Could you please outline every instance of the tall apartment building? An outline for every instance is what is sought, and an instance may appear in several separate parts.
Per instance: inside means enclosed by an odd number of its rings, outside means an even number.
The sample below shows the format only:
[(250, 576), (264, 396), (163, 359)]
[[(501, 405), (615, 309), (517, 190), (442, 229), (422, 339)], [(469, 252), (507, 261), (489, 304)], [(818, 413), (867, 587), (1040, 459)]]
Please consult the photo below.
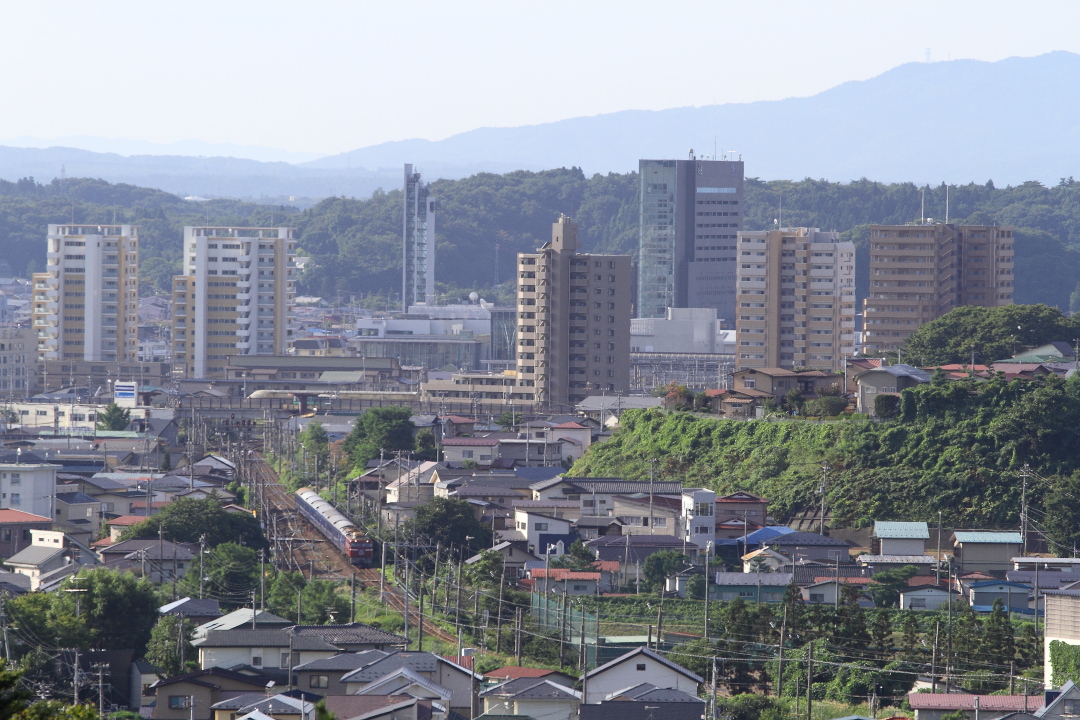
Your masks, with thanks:
[(870, 228), (870, 293), (864, 301), (864, 351), (871, 354), (897, 350), (919, 326), (964, 305), (995, 307), (1013, 303), (1013, 228), (993, 226), (962, 226), (949, 224), (895, 226), (875, 225)]
[(295, 295), (295, 229), (286, 227), (184, 227), (184, 275), (175, 277), (173, 283), (173, 315), (172, 332), (174, 376), (193, 378), (224, 378), (230, 357), (234, 355), (283, 355), (293, 333), (292, 312)]
[(639, 262), (636, 316), (640, 318), (665, 318), (667, 307), (715, 307), (719, 317), (730, 321), (734, 317), (736, 288), (736, 235), (743, 227), (744, 203), (744, 165), (742, 161), (697, 160), (692, 157), (687, 160), (639, 160), (640, 208)]
[(629, 391), (629, 364), (631, 299), (630, 284), (631, 260), (629, 256), (579, 253), (578, 230), (570, 218), (563, 216), (552, 227), (552, 239), (536, 252), (518, 254), (519, 282), (517, 296), (518, 323), (517, 342), (517, 371), (519, 387), (533, 389), (538, 403), (553, 409), (564, 410), (593, 394), (610, 394)]
[(50, 224), (48, 228), (46, 272), (33, 274), (33, 326), (37, 334), (37, 357), (39, 361), (70, 359), (93, 361), (135, 360), (138, 348), (138, 246), (137, 227), (129, 225)]
[(738, 312), (736, 319), (736, 369), (767, 367), (774, 368), (812, 368), (840, 372), (844, 366), (844, 357), (854, 354), (855, 288), (855, 250), (852, 242), (840, 242), (838, 233), (802, 227), (767, 231), (740, 232), (738, 242), (739, 249)]
[(420, 173), (413, 171), (413, 164), (404, 164), (403, 260), (402, 312), (407, 312), (410, 305), (421, 303), (435, 304), (434, 278), (435, 246), (435, 221), (436, 201), (429, 197), (428, 186), (421, 179)]

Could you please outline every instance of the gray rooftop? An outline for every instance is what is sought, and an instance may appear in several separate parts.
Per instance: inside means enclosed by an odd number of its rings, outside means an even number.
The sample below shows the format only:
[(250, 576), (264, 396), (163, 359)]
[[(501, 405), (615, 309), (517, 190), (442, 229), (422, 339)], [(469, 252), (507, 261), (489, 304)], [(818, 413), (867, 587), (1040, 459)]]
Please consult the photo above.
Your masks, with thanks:
[(369, 650), (358, 653), (344, 653), (328, 658), (318, 659), (293, 668), (295, 672), (306, 671), (353, 671), (388, 655), (384, 652), (376, 650)]
[(791, 583), (792, 573), (749, 573), (727, 572), (716, 572), (716, 585), (737, 586), (784, 587)]
[(905, 377), (910, 378), (920, 383), (930, 383), (931, 377), (928, 372), (912, 366), (904, 364), (898, 364), (870, 369), (858, 374), (856, 379), (872, 373), (885, 373), (897, 377)]

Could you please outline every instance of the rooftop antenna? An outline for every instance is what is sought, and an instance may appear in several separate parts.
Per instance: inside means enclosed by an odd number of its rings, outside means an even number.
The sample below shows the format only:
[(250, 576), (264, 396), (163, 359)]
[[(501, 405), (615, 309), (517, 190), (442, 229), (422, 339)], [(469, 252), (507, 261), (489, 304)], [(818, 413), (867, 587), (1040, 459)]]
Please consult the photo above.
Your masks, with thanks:
[(921, 190), (921, 205), (920, 216), (921, 214), (920, 224), (925, 224), (925, 186)]

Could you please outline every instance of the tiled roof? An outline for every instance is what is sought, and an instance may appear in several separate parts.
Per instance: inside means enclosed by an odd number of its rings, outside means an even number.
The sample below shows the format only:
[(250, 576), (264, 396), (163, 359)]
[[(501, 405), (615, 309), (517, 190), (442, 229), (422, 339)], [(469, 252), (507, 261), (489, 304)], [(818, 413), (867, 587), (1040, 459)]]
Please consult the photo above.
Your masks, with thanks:
[(983, 712), (1004, 711), (1022, 711), (1025, 706), (1031, 710), (1037, 709), (1043, 705), (1043, 697), (1039, 695), (1024, 696), (1020, 695), (974, 695), (958, 693), (921, 693), (913, 692), (908, 694), (909, 705), (914, 710), (975, 710), (976, 706)]
[(758, 373), (773, 377), (785, 377), (794, 376), (798, 374), (791, 370), (777, 367), (763, 367), (759, 368), (746, 369), (752, 374)]
[(554, 426), (555, 429), (589, 429), (575, 422), (566, 422)]
[(396, 645), (402, 645), (406, 642), (405, 638), (359, 622), (349, 624), (318, 626), (296, 626), (290, 629), (296, 637), (315, 637), (322, 638), (333, 644), (344, 645), (369, 644)]
[(640, 656), (645, 656), (699, 683), (703, 682), (703, 678), (647, 648), (643, 647), (638, 648), (608, 662), (586, 673), (586, 677), (594, 677), (624, 662)]
[(874, 536), (883, 539), (930, 539), (929, 530), (926, 522), (906, 522), (876, 521), (874, 527)]
[(439, 657), (431, 653), (414, 651), (408, 652), (401, 651), (389, 654), (343, 676), (342, 681), (347, 682), (361, 683), (372, 682), (403, 668), (411, 669), (417, 672), (428, 673), (435, 672), (438, 666)]
[(545, 570), (544, 568), (536, 568), (531, 571), (531, 576), (535, 578), (545, 578), (550, 574), (551, 578), (558, 581), (567, 580), (594, 580), (598, 581), (600, 578), (600, 572), (574, 571), (563, 568), (550, 568)]
[(791, 583), (792, 573), (749, 573), (727, 572), (716, 572), (716, 585), (739, 586), (756, 586), (760, 584), (763, 587), (783, 587)]
[(328, 658), (314, 660), (294, 668), (294, 672), (307, 671), (352, 671), (371, 663), (386, 656), (384, 652), (376, 650), (371, 650), (366, 652), (356, 653), (344, 653)]
[(570, 688), (550, 680), (539, 677), (520, 676), (509, 680), (480, 693), (480, 697), (488, 697), (541, 700), (555, 700), (580, 698), (580, 694)]
[(32, 523), (51, 522), (50, 518), (45, 517), (13, 509), (0, 509), (0, 524), (23, 523)]
[(106, 525), (115, 525), (119, 527), (124, 526), (130, 526), (147, 520), (147, 516), (133, 515), (125, 515), (106, 521)]
[(77, 504), (94, 503), (99, 502), (94, 498), (84, 493), (80, 492), (72, 492), (70, 493), (57, 493), (55, 497), (58, 501), (68, 504)]
[(292, 637), (290, 642), (290, 633), (284, 629), (257, 629), (209, 630), (205, 637), (194, 642), (201, 648), (240, 647), (286, 648), (291, 646), (294, 651), (337, 651), (337, 647), (320, 637)]
[(932, 565), (938, 562), (932, 555), (878, 555), (864, 554), (857, 557), (857, 561), (863, 564), (879, 563), (886, 564)]
[(841, 546), (848, 547), (850, 543), (816, 533), (795, 531), (791, 533), (780, 535), (767, 541), (767, 544), (787, 546), (789, 545), (812, 546)]
[(518, 678), (540, 678), (557, 672), (551, 669), (541, 668), (510, 666), (504, 666), (484, 674), (487, 678), (512, 680)]
[(697, 697), (673, 688), (659, 688), (649, 683), (642, 683), (635, 686), (611, 693), (604, 700), (618, 698), (641, 702), (684, 702), (703, 703), (704, 701)]
[(442, 441), (443, 446), (494, 446), (498, 444), (500, 438), (444, 438)]

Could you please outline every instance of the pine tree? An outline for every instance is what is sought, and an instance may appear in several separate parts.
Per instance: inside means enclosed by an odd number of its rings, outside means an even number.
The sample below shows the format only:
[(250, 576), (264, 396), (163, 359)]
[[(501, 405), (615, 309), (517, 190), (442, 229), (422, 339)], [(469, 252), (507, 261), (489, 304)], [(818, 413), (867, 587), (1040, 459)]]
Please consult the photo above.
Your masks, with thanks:
[(980, 646), (980, 654), (984, 660), (1002, 666), (1006, 666), (1015, 659), (1015, 641), (1012, 627), (1001, 599), (997, 598), (994, 602), (991, 612), (984, 621), (984, 631)]
[(873, 645), (879, 652), (883, 658), (887, 658), (891, 654), (892, 646), (892, 637), (893, 629), (891, 619), (888, 612), (884, 609), (878, 609), (874, 614), (871, 630), (871, 634)]

